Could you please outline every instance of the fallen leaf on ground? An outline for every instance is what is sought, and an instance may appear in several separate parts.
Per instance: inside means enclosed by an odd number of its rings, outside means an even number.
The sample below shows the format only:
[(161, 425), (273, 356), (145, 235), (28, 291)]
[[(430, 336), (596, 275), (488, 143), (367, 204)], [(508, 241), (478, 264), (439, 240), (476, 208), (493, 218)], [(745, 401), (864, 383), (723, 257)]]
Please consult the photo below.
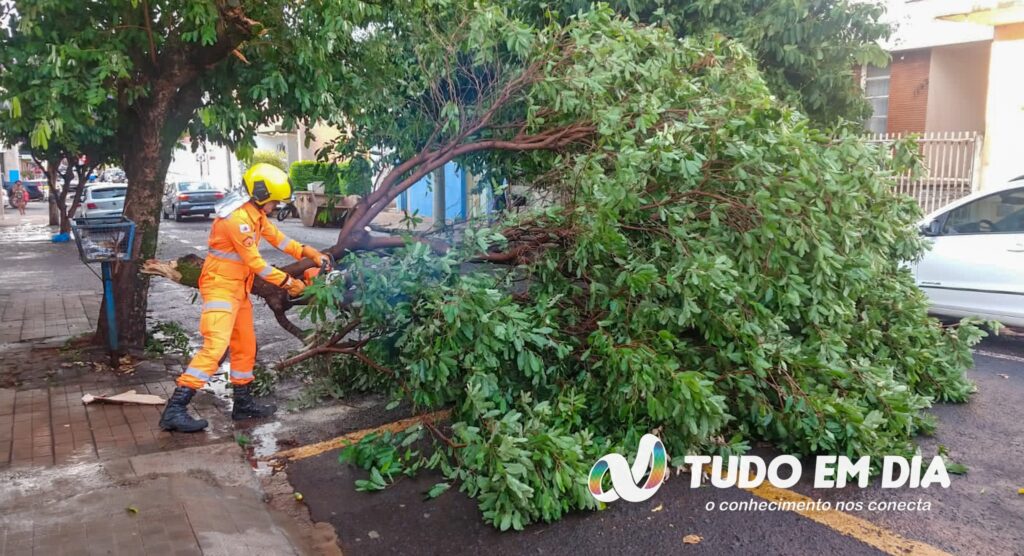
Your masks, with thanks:
[(106, 396), (97, 396), (87, 393), (82, 398), (83, 404), (89, 404), (95, 402), (99, 402), (119, 404), (166, 405), (166, 400), (157, 395), (147, 394), (139, 394), (134, 390), (130, 390), (116, 395)]
[(663, 506), (664, 505), (660, 504), (659, 505), (652, 509), (651, 512), (658, 512), (663, 510)]
[(702, 541), (702, 537), (698, 535), (694, 534), (687, 535), (683, 537), (683, 544), (698, 544)]
[(138, 514), (139, 510), (134, 506), (129, 506), (125, 508), (127, 513), (132, 514)]
[(1019, 490), (1018, 488), (1018, 494), (1024, 495), (1024, 488), (1020, 488)]
[(946, 463), (946, 468), (949, 473), (960, 475), (966, 474), (968, 471), (968, 467), (962, 464), (948, 461)]
[(1008, 379), (1010, 377), (1006, 374), (999, 373), (1001, 374), (997, 375), (1004, 379)]

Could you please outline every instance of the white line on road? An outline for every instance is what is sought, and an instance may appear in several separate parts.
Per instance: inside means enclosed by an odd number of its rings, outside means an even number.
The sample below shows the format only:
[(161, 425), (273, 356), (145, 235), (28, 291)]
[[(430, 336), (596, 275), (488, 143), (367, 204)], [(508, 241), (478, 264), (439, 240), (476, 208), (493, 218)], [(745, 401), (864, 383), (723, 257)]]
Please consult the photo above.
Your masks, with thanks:
[(972, 350), (974, 354), (995, 358), (1014, 361), (1020, 363), (1024, 363), (1024, 357), (1017, 356), (1001, 353), (984, 350), (974, 349), (976, 350)]

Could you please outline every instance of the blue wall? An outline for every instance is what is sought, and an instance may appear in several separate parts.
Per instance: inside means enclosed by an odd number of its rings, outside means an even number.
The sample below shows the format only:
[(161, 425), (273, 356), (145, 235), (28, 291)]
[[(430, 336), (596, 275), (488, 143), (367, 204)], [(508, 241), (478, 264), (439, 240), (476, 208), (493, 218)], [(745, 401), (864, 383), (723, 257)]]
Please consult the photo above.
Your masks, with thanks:
[[(449, 162), (444, 166), (445, 180), (446, 219), (464, 219), (467, 212), (463, 171), (453, 162)], [(418, 181), (398, 198), (398, 204), (399, 208), (424, 217), (433, 217), (433, 173)]]

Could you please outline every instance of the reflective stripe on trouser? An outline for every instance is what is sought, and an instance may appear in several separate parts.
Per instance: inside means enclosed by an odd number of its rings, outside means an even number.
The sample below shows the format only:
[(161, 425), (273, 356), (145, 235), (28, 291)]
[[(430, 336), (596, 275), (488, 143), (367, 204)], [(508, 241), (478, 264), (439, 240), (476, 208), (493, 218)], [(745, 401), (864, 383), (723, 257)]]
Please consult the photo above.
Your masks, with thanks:
[(217, 371), (226, 351), (230, 348), (231, 373), (229, 376), (232, 384), (247, 384), (253, 380), (252, 371), (255, 362), (256, 344), (251, 301), (247, 298), (239, 300), (204, 298), (203, 311), (200, 320), (200, 332), (204, 339), (203, 345), (193, 358), (188, 367), (178, 378), (177, 384), (195, 389), (202, 388), (213, 374)]

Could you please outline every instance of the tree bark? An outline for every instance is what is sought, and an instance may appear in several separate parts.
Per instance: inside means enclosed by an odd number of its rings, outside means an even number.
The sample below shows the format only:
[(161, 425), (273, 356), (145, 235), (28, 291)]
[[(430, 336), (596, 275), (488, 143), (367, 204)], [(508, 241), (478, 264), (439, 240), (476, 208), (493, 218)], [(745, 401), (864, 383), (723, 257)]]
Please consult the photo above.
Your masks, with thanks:
[(49, 191), (48, 204), (48, 209), (49, 225), (54, 226), (60, 224), (60, 214), (56, 204), (56, 198), (57, 192), (56, 185), (58, 177), (58, 167), (60, 162), (59, 158), (55, 160), (50, 158), (43, 161), (36, 158), (35, 161), (46, 177)]
[(51, 187), (48, 202), (48, 206), (49, 226), (60, 226), (62, 222), (60, 211), (57, 204), (56, 193)]
[(60, 176), (62, 180), (60, 191), (51, 193), (51, 200), (56, 205), (59, 215), (59, 219), (60, 233), (69, 233), (71, 228), (71, 219), (77, 209), (77, 205), (71, 210), (68, 209), (67, 202), (67, 197), (69, 193), (75, 176), (72, 164), (73, 156), (66, 157), (68, 165), (63, 175)]
[[(61, 225), (61, 232), (66, 233), (70, 232), (71, 221), (76, 213), (84, 197), (84, 193), (88, 180), (89, 176), (96, 167), (94, 164), (89, 166), (81, 167), (77, 170), (78, 178), (77, 187), (70, 206), (64, 212), (65, 218)], [(70, 187), (70, 181), (65, 184), (65, 189), (62, 193), (62, 207), (66, 206), (66, 200)]]
[[(114, 266), (113, 278), (116, 295), (115, 313), (120, 349), (142, 348), (145, 344), (146, 322), (149, 276), (139, 272), (140, 262), (155, 257), (160, 219), (160, 207), (165, 178), (173, 150), (163, 145), (162, 136), (168, 126), (166, 110), (152, 107), (149, 114), (143, 113), (134, 132), (127, 134), (135, 148), (126, 149), (124, 156), (124, 169), (129, 184), (124, 203), (124, 216), (135, 224), (135, 238), (130, 261), (120, 262)], [(106, 344), (108, 323), (101, 306), (96, 342)], [(176, 136), (185, 128), (183, 122)]]
[[(202, 102), (203, 91), (199, 82), (205, 72), (228, 57), (237, 46), (255, 33), (258, 23), (248, 18), (238, 0), (214, 0), (214, 5), (222, 18), (213, 44), (183, 41), (180, 36), (170, 36), (156, 53), (152, 44), (150, 51), (152, 67), (144, 69), (148, 83), (148, 95), (123, 108), (127, 112), (117, 135), (128, 184), (123, 215), (135, 223), (135, 238), (130, 260), (117, 264), (114, 269), (115, 312), (120, 349), (143, 348), (145, 341), (149, 275), (140, 272), (141, 263), (155, 256), (160, 219), (160, 207), (165, 178), (176, 144)], [(108, 325), (105, 312), (101, 310), (94, 342), (106, 343)]]

